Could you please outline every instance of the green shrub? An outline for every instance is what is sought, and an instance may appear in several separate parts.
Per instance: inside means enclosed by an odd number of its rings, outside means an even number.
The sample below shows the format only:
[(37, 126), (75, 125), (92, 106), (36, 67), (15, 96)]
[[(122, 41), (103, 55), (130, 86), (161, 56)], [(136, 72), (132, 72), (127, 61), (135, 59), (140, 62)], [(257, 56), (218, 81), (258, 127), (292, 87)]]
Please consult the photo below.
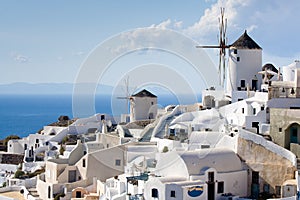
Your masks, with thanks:
[(164, 146), (163, 150), (161, 151), (164, 153), (168, 152), (169, 151), (167, 146)]
[(60, 151), (60, 155), (64, 155), (63, 154), (65, 150), (65, 149), (61, 144), (60, 148), (59, 153)]
[(22, 178), (25, 174), (25, 172), (20, 170), (18, 170), (15, 172), (15, 176), (13, 177), (18, 178)]
[(58, 193), (60, 194), (56, 194), (54, 200), (60, 200), (60, 197), (64, 197), (66, 195), (63, 193)]

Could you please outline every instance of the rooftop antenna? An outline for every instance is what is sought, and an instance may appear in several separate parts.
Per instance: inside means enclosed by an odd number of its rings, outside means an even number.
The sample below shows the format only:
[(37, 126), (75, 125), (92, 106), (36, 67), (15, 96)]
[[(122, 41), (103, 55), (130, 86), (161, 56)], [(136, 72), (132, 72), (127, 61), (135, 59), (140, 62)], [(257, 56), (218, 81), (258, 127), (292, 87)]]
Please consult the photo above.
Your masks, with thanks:
[(224, 18), (225, 8), (223, 7), (220, 8), (221, 13), (221, 17), (219, 17), (219, 33), (218, 38), (219, 45), (217, 46), (212, 45), (206, 46), (195, 46), (198, 48), (218, 48), (219, 50), (219, 70), (218, 68), (219, 79), (220, 85), (224, 86), (225, 74), (225, 63), (226, 49), (230, 47), (230, 45), (227, 45), (227, 39), (226, 35), (227, 27), (227, 18)]

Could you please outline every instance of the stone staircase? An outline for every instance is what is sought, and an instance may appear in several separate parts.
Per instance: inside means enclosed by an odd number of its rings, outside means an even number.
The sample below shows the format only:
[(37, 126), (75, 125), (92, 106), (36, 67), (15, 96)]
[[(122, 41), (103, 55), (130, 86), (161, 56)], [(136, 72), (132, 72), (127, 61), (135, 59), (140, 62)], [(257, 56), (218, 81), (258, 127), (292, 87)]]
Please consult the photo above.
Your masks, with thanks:
[(167, 135), (166, 130), (167, 132), (167, 127), (176, 116), (174, 116), (167, 118), (163, 123), (163, 124), (161, 128), (157, 134), (154, 136), (162, 139), (163, 138), (164, 138), (165, 135)]

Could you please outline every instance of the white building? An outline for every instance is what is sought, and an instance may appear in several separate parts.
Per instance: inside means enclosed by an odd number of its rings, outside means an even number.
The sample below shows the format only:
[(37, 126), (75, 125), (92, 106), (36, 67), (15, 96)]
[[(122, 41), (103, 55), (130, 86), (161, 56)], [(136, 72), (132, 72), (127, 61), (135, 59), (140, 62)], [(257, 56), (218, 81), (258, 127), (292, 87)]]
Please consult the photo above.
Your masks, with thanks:
[(232, 98), (232, 102), (236, 102), (240, 99), (245, 99), (245, 92), (240, 93), (240, 95), (236, 95), (241, 91), (247, 91), (247, 85), (251, 91), (255, 91), (260, 89), (261, 81), (261, 77), (258, 77), (258, 73), (261, 69), (262, 65), (262, 48), (248, 35), (246, 30), (243, 35), (231, 45), (229, 49), (229, 61), (227, 74), (226, 85), (226, 89), (229, 94)]
[(154, 119), (156, 118), (157, 112), (157, 96), (156, 96), (145, 89), (135, 94), (130, 97), (130, 120), (131, 122), (139, 120)]
[(171, 152), (159, 154), (159, 156), (154, 177), (150, 176), (148, 181), (144, 184), (144, 195), (145, 199), (193, 199), (197, 196), (197, 199), (208, 199), (212, 200), (220, 198), (222, 194), (229, 193), (238, 196), (247, 196), (247, 172), (238, 156), (233, 151), (226, 149), (212, 148), (214, 149), (206, 149), (183, 152)]

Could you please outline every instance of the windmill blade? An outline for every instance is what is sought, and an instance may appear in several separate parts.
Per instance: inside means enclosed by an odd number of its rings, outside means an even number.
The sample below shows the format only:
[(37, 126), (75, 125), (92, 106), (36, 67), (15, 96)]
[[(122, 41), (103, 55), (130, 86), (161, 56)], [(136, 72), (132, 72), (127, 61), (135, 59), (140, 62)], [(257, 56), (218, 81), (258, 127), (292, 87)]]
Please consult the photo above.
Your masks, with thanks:
[(204, 46), (196, 46), (196, 48), (220, 48), (220, 46), (215, 46), (211, 45), (213, 46), (206, 45)]
[(219, 59), (219, 67), (218, 71), (219, 77), (219, 84), (221, 84), (221, 65), (222, 57), (221, 50), (220, 48)]
[[(222, 57), (223, 63), (223, 74), (222, 87), (224, 85), (225, 75), (225, 53)], [(224, 52), (225, 52), (225, 51), (224, 50)]]
[(225, 8), (221, 7), (220, 10), (220, 17), (218, 18), (219, 24), (219, 28), (218, 41), (219, 45), (205, 45), (207, 46), (201, 45), (195, 47), (200, 48), (218, 48), (219, 50), (219, 65), (218, 69), (219, 81), (220, 85), (224, 86), (224, 81), (226, 77), (226, 57), (225, 59), (226, 53), (226, 49), (230, 47), (230, 45), (227, 45), (227, 39), (226, 35), (227, 29), (227, 19), (224, 19), (225, 13)]

